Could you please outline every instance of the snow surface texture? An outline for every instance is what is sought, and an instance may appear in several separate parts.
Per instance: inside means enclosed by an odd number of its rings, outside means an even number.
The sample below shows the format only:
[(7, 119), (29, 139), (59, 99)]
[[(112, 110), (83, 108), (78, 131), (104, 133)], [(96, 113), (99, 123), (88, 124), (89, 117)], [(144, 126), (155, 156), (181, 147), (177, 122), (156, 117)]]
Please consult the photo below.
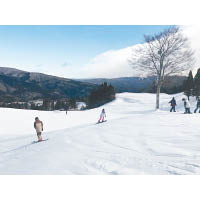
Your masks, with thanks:
[[(34, 111), (0, 108), (0, 119), (1, 123), (0, 130), (0, 174), (200, 174), (200, 114), (183, 114), (183, 110), (182, 94), (175, 95), (178, 104), (177, 108), (178, 112), (174, 113), (169, 112), (170, 105), (167, 103), (171, 100), (172, 96), (164, 94), (161, 95), (161, 110), (157, 111), (154, 110), (155, 94), (143, 94), (123, 93), (117, 95), (117, 99), (109, 104), (104, 105), (106, 112), (108, 121), (100, 124), (96, 124), (100, 114), (102, 107), (86, 111), (69, 111), (67, 116), (65, 112), (57, 111)], [(43, 139), (49, 138), (49, 140), (39, 143), (31, 143), (37, 139), (35, 131), (33, 127), (33, 122), (36, 115), (44, 122), (44, 128)], [(196, 104), (195, 98), (191, 100), (192, 112)]]

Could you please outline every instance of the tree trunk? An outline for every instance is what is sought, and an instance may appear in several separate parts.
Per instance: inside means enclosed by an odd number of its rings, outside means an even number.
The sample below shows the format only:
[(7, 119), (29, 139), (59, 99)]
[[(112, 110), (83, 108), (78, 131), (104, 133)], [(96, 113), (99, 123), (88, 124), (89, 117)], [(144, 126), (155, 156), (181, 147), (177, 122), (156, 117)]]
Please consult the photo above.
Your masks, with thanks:
[(160, 95), (160, 90), (161, 86), (159, 83), (157, 86), (156, 99), (156, 109), (159, 109), (159, 105)]

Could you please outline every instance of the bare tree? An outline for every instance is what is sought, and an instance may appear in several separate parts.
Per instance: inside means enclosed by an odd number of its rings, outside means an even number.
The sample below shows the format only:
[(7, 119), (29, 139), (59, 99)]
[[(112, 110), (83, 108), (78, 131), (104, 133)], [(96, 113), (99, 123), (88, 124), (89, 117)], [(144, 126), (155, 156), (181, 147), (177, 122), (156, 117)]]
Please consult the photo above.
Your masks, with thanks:
[(146, 42), (135, 50), (134, 50), (130, 62), (133, 67), (138, 69), (146, 73), (150, 76), (156, 76), (156, 84), (157, 88), (156, 97), (156, 109), (159, 109), (160, 90), (163, 84), (165, 77), (172, 75), (178, 74), (189, 69), (193, 67), (194, 61), (194, 52), (190, 48), (188, 39), (182, 34), (178, 27), (171, 27), (158, 34), (151, 36), (144, 36)]

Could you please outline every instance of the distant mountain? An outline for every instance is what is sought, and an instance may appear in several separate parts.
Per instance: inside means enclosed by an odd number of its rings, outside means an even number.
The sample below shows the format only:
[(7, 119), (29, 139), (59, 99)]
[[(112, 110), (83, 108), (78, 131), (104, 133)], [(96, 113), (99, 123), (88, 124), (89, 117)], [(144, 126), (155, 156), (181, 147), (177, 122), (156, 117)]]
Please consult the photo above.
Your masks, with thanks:
[(83, 97), (88, 95), (92, 89), (96, 87), (96, 85), (92, 83), (88, 83), (69, 79), (52, 76), (40, 73), (36, 73), (28, 72), (12, 68), (0, 67), (0, 101), (23, 101), (37, 99), (47, 98), (56, 99), (65, 98), (69, 98), (73, 97), (74, 98)]
[(80, 79), (78, 80), (82, 81), (95, 84), (101, 84), (104, 82), (106, 82), (114, 86), (116, 91), (119, 92), (139, 92), (146, 88), (150, 85), (152, 84), (155, 79), (154, 77), (147, 78), (131, 77), (122, 77), (120, 78), (116, 78), (108, 79), (104, 78), (90, 79)]
[[(155, 85), (156, 77), (152, 76), (150, 77), (145, 78), (135, 77), (126, 77), (118, 78), (106, 79), (102, 78), (92, 79), (79, 79), (79, 81), (83, 81), (89, 83), (97, 84), (101, 84), (104, 82), (106, 82), (113, 85), (115, 88), (116, 92), (154, 92), (155, 88)], [(175, 88), (181, 88), (183, 81), (187, 78), (184, 76), (173, 76), (166, 78), (163, 88), (163, 92), (171, 93), (172, 92), (167, 92), (172, 90)]]

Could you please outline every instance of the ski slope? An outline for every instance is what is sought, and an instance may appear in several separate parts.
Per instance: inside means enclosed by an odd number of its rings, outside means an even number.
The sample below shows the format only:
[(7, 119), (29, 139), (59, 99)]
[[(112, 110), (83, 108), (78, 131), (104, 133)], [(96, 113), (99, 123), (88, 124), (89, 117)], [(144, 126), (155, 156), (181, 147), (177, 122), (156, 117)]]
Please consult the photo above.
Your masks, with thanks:
[[(84, 111), (69, 111), (67, 115), (63, 112), (59, 111), (43, 111), (21, 110), (4, 108), (0, 108), (0, 174), (95, 174), (157, 174), (200, 174), (200, 114), (195, 114), (187, 115), (183, 114), (182, 94), (175, 95), (178, 104), (176, 113), (171, 113), (168, 111), (170, 107), (168, 103), (171, 99), (173, 95), (161, 94), (161, 109), (155, 112), (155, 94), (148, 94), (122, 93), (117, 95), (116, 100), (103, 106), (107, 114), (107, 122), (100, 124), (96, 124), (100, 114), (101, 108)], [(33, 127), (33, 123), (36, 115), (44, 122), (44, 129), (43, 138), (49, 138), (49, 140), (39, 143), (32, 144), (33, 141), (37, 139), (35, 131)], [(193, 98), (191, 102), (193, 112), (196, 103)]]

